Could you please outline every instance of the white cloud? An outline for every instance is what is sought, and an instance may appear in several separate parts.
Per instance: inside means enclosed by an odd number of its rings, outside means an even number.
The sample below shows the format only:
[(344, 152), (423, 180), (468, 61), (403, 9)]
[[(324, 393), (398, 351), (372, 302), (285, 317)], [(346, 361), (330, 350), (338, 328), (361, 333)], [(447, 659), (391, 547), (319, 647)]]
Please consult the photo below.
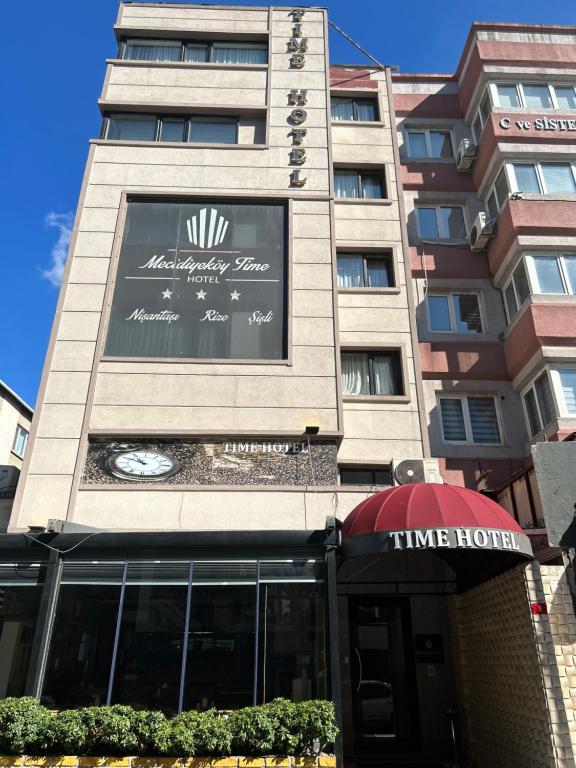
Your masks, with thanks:
[(40, 269), (42, 276), (50, 282), (53, 286), (57, 287), (60, 285), (62, 278), (71, 236), (74, 214), (70, 212), (66, 213), (58, 213), (51, 211), (45, 216), (45, 226), (55, 228), (58, 232), (58, 238), (51, 251), (51, 266), (47, 269)]

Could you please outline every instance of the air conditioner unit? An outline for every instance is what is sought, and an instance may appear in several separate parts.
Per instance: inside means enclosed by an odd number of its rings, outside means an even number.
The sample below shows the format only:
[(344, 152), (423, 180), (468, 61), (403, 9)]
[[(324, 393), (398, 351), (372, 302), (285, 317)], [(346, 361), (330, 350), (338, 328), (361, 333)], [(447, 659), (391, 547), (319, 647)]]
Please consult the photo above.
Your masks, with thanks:
[(394, 483), (397, 485), (431, 482), (436, 483), (444, 483), (440, 474), (437, 459), (395, 459), (392, 463), (392, 471)]
[(489, 219), (485, 212), (480, 212), (477, 216), (470, 232), (469, 242), (471, 250), (481, 250), (485, 249), (489, 240), (496, 235), (496, 223), (494, 219)]
[(459, 171), (470, 171), (477, 157), (478, 151), (477, 147), (469, 138), (463, 138), (460, 143), (456, 155), (456, 166)]

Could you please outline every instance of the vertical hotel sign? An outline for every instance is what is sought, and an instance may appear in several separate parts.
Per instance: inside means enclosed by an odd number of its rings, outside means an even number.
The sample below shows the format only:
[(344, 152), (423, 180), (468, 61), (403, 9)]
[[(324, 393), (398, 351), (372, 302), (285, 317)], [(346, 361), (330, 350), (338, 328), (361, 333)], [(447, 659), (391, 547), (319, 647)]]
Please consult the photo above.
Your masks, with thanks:
[[(290, 187), (301, 188), (306, 185), (306, 177), (302, 176), (301, 167), (307, 162), (306, 150), (303, 145), (308, 130), (304, 126), (308, 116), (306, 111), (303, 107), (307, 104), (307, 90), (293, 89), (288, 93), (288, 104), (293, 107), (287, 120), (292, 127), (289, 136), (292, 140), (290, 155), (290, 165), (295, 166), (290, 175)], [(287, 44), (287, 49), (289, 56), (289, 65), (291, 69), (304, 69), (308, 47), (308, 40), (303, 34), (303, 19), (306, 12), (304, 9), (293, 9), (287, 13), (293, 21), (292, 35)]]

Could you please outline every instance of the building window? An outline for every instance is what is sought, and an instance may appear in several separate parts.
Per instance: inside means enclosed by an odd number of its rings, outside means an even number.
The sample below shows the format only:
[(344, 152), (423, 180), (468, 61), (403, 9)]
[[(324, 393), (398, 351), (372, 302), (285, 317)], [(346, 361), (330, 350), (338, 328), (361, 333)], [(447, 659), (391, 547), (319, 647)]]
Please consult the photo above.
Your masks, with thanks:
[(360, 99), (354, 98), (332, 97), (331, 102), (331, 118), (335, 121), (361, 121), (372, 122), (378, 120), (377, 102), (373, 99)]
[(428, 314), (429, 328), (431, 332), (458, 333), (483, 333), (479, 295), (472, 293), (450, 293), (448, 294), (428, 294), (426, 301)]
[(204, 116), (162, 116), (123, 114), (109, 115), (105, 120), (103, 131), (104, 137), (109, 140), (175, 142), (188, 142), (206, 144), (212, 143), (221, 144), (236, 144), (238, 140), (238, 125), (239, 121), (237, 117)]
[(566, 254), (530, 254), (526, 257), (532, 288), (532, 292), (538, 294), (557, 294), (572, 295), (576, 294), (576, 255)]
[(555, 406), (548, 372), (544, 371), (526, 390), (523, 394), (523, 399), (530, 436), (533, 437), (544, 429), (555, 417)]
[(336, 198), (367, 199), (380, 199), (384, 198), (384, 193), (383, 174), (365, 171), (341, 170), (335, 170), (335, 192)]
[(398, 351), (382, 352), (369, 352), (356, 351), (352, 352), (342, 352), (341, 356), (342, 372), (342, 387), (344, 395), (374, 395), (397, 396), (404, 394), (401, 369), (400, 355)]
[(534, 83), (507, 82), (491, 84), (492, 93), (495, 105), (501, 107), (534, 109), (538, 110), (545, 109), (576, 109), (576, 89), (574, 85), (568, 84)]
[(32, 655), (32, 647), (46, 567), (37, 563), (0, 563), (0, 699), (24, 696), (26, 681)]
[(12, 452), (19, 456), (19, 457), (23, 457), (26, 447), (28, 439), (29, 433), (25, 428), (20, 425), (17, 425), (12, 447)]
[(367, 254), (338, 252), (337, 257), (337, 264), (338, 286), (346, 288), (384, 288), (393, 286), (393, 275), (390, 255), (381, 253)]
[(154, 40), (128, 40), (123, 44), (122, 58), (129, 60), (150, 61), (183, 61), (195, 63), (213, 63), (239, 65), (263, 65), (267, 63), (268, 57), (267, 44), (252, 43), (218, 42), (211, 41), (193, 42)]
[(134, 562), (91, 562), (69, 561), (64, 563), (51, 636), (42, 696), (43, 704), (56, 708), (121, 703), (173, 713), (179, 710), (233, 709), (282, 697), (294, 700), (322, 698), (326, 695), (324, 658), (323, 567), (321, 561), (309, 558), (292, 559), (291, 555), (279, 560), (256, 559)]
[(509, 281), (505, 286), (503, 291), (503, 295), (508, 321), (510, 323), (516, 315), (526, 300), (530, 295), (530, 291), (524, 261), (520, 260)]
[(448, 396), (440, 395), (438, 399), (444, 442), (449, 443), (501, 444), (501, 436), (495, 396), (476, 396), (468, 395)]
[(492, 108), (489, 91), (488, 87), (484, 92), (474, 119), (473, 122), (473, 131), (476, 144), (478, 144)]
[(515, 162), (507, 164), (512, 192), (521, 192), (531, 194), (548, 194), (569, 195), (576, 194), (576, 179), (574, 166), (570, 163), (548, 162), (526, 163)]
[(572, 416), (576, 415), (576, 369), (564, 368), (560, 368), (555, 370), (559, 380), (563, 403), (563, 415)]
[(341, 485), (382, 486), (389, 486), (393, 484), (392, 477), (392, 471), (390, 465), (380, 466), (368, 466), (353, 465), (349, 466), (341, 466), (339, 469)]
[(509, 196), (509, 189), (505, 167), (503, 167), (498, 175), (494, 184), (487, 198), (486, 204), (489, 214), (492, 219), (495, 219), (507, 201)]
[(123, 58), (127, 60), (152, 61), (180, 61), (182, 54), (182, 43), (177, 41), (149, 40), (129, 40), (124, 44)]
[(422, 240), (438, 240), (442, 239), (449, 240), (465, 240), (467, 236), (463, 206), (453, 206), (437, 205), (435, 206), (416, 206), (416, 215), (418, 235)]
[(450, 131), (445, 131), (428, 129), (424, 130), (413, 130), (411, 129), (406, 131), (406, 136), (407, 156), (410, 158), (419, 158), (440, 159), (453, 158), (453, 149)]

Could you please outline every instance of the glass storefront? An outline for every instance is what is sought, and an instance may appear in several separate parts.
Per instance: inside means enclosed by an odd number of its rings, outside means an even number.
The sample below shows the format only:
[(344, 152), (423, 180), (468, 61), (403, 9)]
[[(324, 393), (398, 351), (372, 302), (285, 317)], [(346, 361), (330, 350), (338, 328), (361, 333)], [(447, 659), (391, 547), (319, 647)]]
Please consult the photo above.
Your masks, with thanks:
[(119, 703), (171, 712), (215, 707), (224, 710), (260, 703), (282, 696), (296, 700), (326, 696), (323, 577), (323, 561), (311, 559), (259, 560), (152, 561), (148, 562), (64, 562), (43, 686), (42, 702), (54, 708)]
[(38, 563), (1, 563), (0, 568), (0, 698), (23, 695), (29, 668), (32, 645), (45, 571), (44, 566)]

